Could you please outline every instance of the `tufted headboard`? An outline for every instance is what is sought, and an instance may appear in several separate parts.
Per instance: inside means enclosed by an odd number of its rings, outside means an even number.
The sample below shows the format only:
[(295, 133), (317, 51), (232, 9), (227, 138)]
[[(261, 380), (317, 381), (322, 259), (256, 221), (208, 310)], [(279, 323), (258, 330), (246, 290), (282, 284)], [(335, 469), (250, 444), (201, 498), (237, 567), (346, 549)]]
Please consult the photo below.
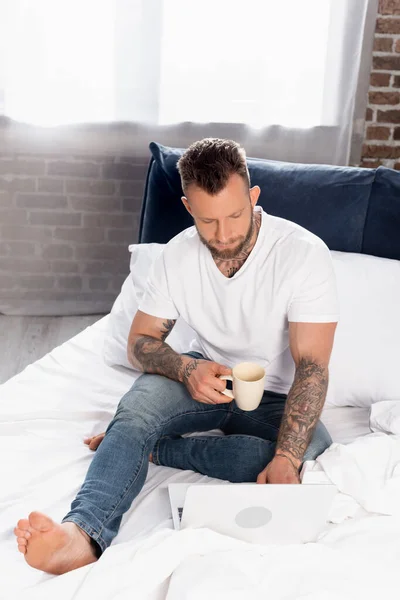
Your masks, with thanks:
[[(331, 250), (362, 253), (400, 260), (400, 173), (384, 167), (373, 169), (279, 162), (248, 157), (248, 165), (252, 185), (259, 185), (261, 189), (259, 204), (269, 213), (296, 222), (319, 236)], [(152, 142), (150, 146), (151, 158), (148, 170), (140, 222), (139, 243), (165, 243), (182, 230), (194, 224), (181, 201), (182, 189), (176, 164), (184, 149), (171, 148)]]

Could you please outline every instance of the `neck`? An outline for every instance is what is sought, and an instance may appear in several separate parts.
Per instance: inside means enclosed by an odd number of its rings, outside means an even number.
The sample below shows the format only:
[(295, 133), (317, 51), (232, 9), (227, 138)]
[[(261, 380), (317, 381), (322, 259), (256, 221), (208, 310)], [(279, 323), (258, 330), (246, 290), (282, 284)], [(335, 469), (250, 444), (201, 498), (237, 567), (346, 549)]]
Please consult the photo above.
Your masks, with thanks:
[(232, 258), (227, 259), (213, 258), (219, 270), (228, 278), (233, 277), (238, 270), (242, 267), (250, 254), (257, 240), (261, 224), (261, 213), (258, 211), (253, 211), (254, 232), (249, 241), (239, 254)]

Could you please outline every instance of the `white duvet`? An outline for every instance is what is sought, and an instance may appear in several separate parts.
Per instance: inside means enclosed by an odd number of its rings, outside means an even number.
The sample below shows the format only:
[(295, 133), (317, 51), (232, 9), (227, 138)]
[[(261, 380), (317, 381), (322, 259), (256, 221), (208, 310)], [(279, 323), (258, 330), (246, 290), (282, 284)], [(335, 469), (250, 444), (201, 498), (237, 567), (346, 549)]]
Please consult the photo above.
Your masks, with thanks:
[[(397, 597), (399, 593), (396, 578), (400, 557), (400, 436), (369, 432), (369, 428), (356, 426), (357, 434), (364, 436), (348, 444), (336, 443), (315, 462), (307, 466), (303, 481), (333, 481), (340, 491), (331, 512), (331, 522), (316, 544), (284, 546), (255, 546), (206, 530), (173, 531), (166, 485), (172, 481), (214, 481), (194, 473), (151, 465), (145, 487), (124, 518), (118, 536), (97, 563), (58, 577), (46, 575), (30, 568), (17, 550), (12, 531), (18, 519), (36, 509), (47, 513), (58, 521), (63, 517), (83, 480), (93, 455), (83, 443), (83, 437), (104, 430), (112, 417), (121, 395), (133, 384), (134, 372), (105, 366), (101, 358), (104, 323), (99, 323), (57, 349), (0, 388), (0, 598), (13, 600), (54, 598), (58, 600), (101, 599), (163, 599), (176, 600), (212, 598), (247, 599), (307, 599), (318, 600)], [(328, 419), (342, 410), (331, 409)]]
[(228, 599), (311, 599), (315, 600), (387, 598), (398, 597), (398, 570), (400, 555), (400, 437), (382, 434), (372, 434), (347, 446), (336, 444), (324, 454), (318, 464), (323, 467), (323, 472), (345, 495), (356, 491), (358, 512), (354, 514), (353, 499), (340, 494), (332, 513), (341, 514), (341, 523), (330, 525), (315, 544), (280, 546), (255, 546), (204, 529), (175, 532), (164, 528), (144, 538), (111, 546), (97, 563), (62, 576), (50, 578), (31, 590), (11, 597), (38, 599), (48, 598), (84, 600), (91, 596), (97, 600), (115, 599), (178, 600), (209, 598)]

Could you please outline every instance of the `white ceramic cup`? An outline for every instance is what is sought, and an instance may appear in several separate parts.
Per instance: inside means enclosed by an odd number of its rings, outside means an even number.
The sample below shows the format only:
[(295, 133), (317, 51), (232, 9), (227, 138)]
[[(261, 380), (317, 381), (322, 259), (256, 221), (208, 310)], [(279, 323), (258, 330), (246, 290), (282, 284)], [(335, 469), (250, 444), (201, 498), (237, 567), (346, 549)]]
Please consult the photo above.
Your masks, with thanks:
[(223, 380), (229, 380), (233, 382), (233, 391), (226, 389), (223, 393), (228, 396), (235, 399), (237, 406), (244, 411), (248, 411), (255, 410), (259, 405), (264, 392), (265, 374), (265, 370), (256, 363), (244, 362), (235, 366), (232, 370), (233, 376), (219, 376)]

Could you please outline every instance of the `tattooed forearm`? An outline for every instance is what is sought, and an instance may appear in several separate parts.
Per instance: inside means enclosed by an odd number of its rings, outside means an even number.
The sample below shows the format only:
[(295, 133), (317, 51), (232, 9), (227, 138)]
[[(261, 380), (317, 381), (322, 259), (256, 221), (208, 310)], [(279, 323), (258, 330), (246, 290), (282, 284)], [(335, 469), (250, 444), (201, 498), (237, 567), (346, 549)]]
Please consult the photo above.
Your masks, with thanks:
[(184, 366), (182, 356), (174, 351), (170, 346), (163, 341), (149, 336), (144, 335), (136, 337), (131, 346), (131, 354), (139, 364), (140, 367), (144, 372), (164, 375), (172, 379), (179, 381), (181, 380), (181, 373)]
[(198, 366), (198, 360), (185, 357), (177, 353), (166, 343), (162, 340), (144, 335), (139, 335), (133, 341), (130, 347), (130, 362), (135, 366), (144, 372), (163, 375), (173, 380), (182, 382), (186, 385), (191, 374)]
[(328, 384), (328, 367), (312, 360), (311, 358), (302, 358), (297, 366), (294, 381), (287, 398), (276, 447), (276, 454), (286, 454), (301, 463), (322, 410), (326, 395)]
[(165, 340), (171, 332), (176, 322), (176, 320), (168, 319), (167, 321), (163, 323), (163, 329), (161, 332), (161, 337), (162, 341), (166, 341)]

